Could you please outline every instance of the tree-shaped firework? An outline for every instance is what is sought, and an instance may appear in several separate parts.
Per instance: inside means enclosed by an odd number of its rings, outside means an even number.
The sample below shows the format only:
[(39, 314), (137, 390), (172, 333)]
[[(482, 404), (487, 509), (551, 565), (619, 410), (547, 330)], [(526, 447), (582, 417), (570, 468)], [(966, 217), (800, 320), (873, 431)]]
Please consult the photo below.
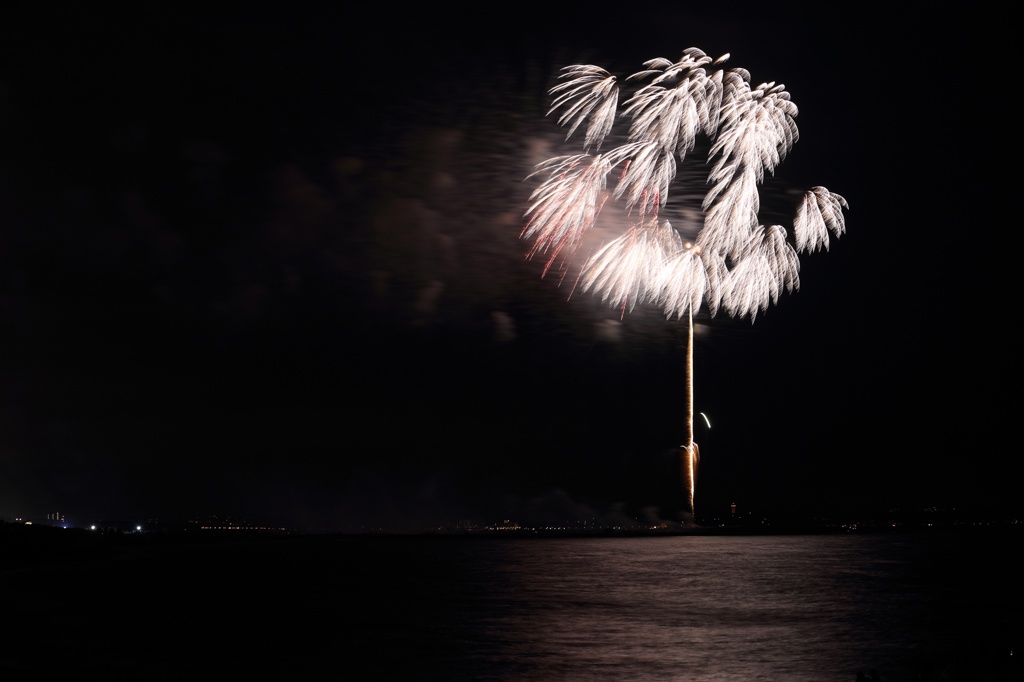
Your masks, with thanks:
[[(728, 54), (713, 60), (698, 48), (687, 48), (678, 62), (659, 57), (643, 63), (645, 68), (625, 79), (632, 88), (619, 113), (620, 85), (615, 76), (595, 65), (576, 65), (563, 68), (557, 84), (549, 90), (554, 99), (548, 114), (560, 111), (559, 125), (568, 126), (567, 139), (584, 125), (584, 154), (554, 157), (539, 164), (532, 176), (547, 177), (531, 196), (522, 237), (533, 241), (527, 255), (546, 257), (545, 271), (577, 250), (609, 199), (623, 203), (628, 222), (622, 235), (608, 242), (585, 261), (579, 276), (580, 287), (627, 312), (642, 302), (660, 306), (668, 318), (687, 319), (686, 374), (686, 441), (680, 446), (684, 475), (684, 511), (692, 520), (699, 449), (693, 439), (692, 320), (703, 303), (712, 317), (724, 309), (730, 316), (754, 320), (758, 312), (777, 302), (781, 292), (799, 289), (799, 254), (829, 248), (829, 232), (837, 238), (845, 232), (845, 198), (820, 186), (810, 188), (796, 208), (791, 237), (784, 226), (759, 224), (760, 196), (765, 171), (772, 174), (798, 139), (797, 108), (782, 84), (771, 82), (751, 87), (749, 72), (741, 68), (725, 69)], [(689, 241), (660, 215), (685, 156), (696, 149), (699, 138), (707, 141), (707, 183), (702, 205), (704, 221)], [(624, 143), (605, 151), (600, 150), (621, 118), (629, 121)]]

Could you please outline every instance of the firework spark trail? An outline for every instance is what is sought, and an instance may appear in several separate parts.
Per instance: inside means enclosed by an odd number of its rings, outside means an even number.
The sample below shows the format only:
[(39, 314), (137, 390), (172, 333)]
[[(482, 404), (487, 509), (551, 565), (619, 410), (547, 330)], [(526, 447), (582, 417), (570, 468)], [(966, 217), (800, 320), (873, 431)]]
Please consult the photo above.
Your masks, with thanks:
[(794, 234), (798, 251), (803, 252), (814, 252), (822, 248), (828, 250), (829, 243), (828, 236), (829, 230), (838, 238), (846, 231), (842, 208), (850, 208), (844, 198), (837, 194), (829, 192), (825, 187), (816, 186), (806, 193), (798, 209), (794, 224)]
[[(553, 102), (548, 114), (552, 113), (563, 106), (569, 105), (558, 121), (561, 126), (571, 122), (566, 138), (570, 137), (582, 122), (590, 118), (584, 145), (586, 149), (603, 141), (612, 130), (616, 114), (618, 101), (618, 87), (615, 77), (602, 68), (590, 65), (577, 65), (564, 68), (561, 78), (571, 79), (552, 88), (550, 94), (562, 93)], [(572, 103), (573, 98), (578, 98), (578, 102)]]
[[(528, 258), (544, 252), (548, 259), (544, 271), (576, 251), (606, 205), (609, 174), (622, 165), (611, 198), (624, 203), (628, 223), (623, 234), (607, 243), (585, 261), (576, 281), (625, 313), (641, 303), (659, 304), (668, 318), (687, 318), (690, 332), (687, 343), (688, 405), (686, 455), (691, 515), (698, 449), (692, 438), (692, 319), (704, 302), (712, 317), (723, 308), (730, 316), (755, 320), (758, 313), (777, 303), (782, 293), (799, 290), (799, 254), (828, 250), (830, 234), (838, 239), (845, 231), (846, 199), (820, 185), (807, 190), (795, 213), (791, 236), (783, 225), (760, 225), (760, 188), (766, 173), (773, 174), (800, 137), (795, 121), (798, 111), (784, 85), (771, 81), (751, 87), (751, 75), (745, 68), (725, 68), (729, 54), (713, 59), (694, 46), (685, 50), (678, 62), (659, 57), (643, 63), (644, 69), (626, 78), (625, 83), (641, 83), (622, 106), (622, 116), (630, 120), (625, 144), (592, 156), (589, 149), (599, 149), (614, 129), (621, 87), (615, 77), (596, 65), (576, 65), (562, 68), (559, 83), (548, 91), (555, 98), (548, 114), (562, 110), (558, 123), (568, 127), (567, 140), (586, 122), (585, 154), (557, 157), (541, 163), (531, 176), (546, 173), (548, 178), (532, 193), (521, 238), (534, 240)], [(681, 165), (702, 135), (708, 140), (708, 188), (702, 202), (703, 222), (693, 243), (686, 243), (667, 220), (658, 221)]]
[(681, 241), (678, 235), (667, 221), (659, 224), (655, 218), (644, 224), (633, 225), (624, 235), (609, 242), (592, 257), (582, 277), (583, 291), (593, 290), (601, 295), (603, 300), (615, 302), (631, 311), (638, 302), (645, 302), (650, 294), (648, 282), (657, 276), (668, 259), (674, 257), (681, 247)]
[(532, 203), (528, 211), (531, 217), (521, 234), (522, 238), (535, 238), (534, 244), (527, 254), (530, 259), (540, 252), (549, 254), (544, 273), (559, 259), (565, 249), (573, 251), (579, 246), (585, 233), (592, 228), (606, 200), (607, 177), (613, 168), (627, 161), (638, 145), (624, 145), (609, 153), (592, 156), (586, 154), (556, 157), (541, 163), (533, 174), (548, 173), (548, 178), (530, 197)]
[[(679, 318), (688, 311), (697, 312), (705, 298), (711, 296), (711, 292), (720, 290), (720, 285), (715, 278), (719, 271), (705, 263), (701, 249), (687, 242), (684, 248), (666, 261), (658, 273), (655, 287), (658, 292), (657, 302), (662, 306), (668, 316)], [(708, 303), (709, 310), (713, 313), (717, 311), (718, 299)]]

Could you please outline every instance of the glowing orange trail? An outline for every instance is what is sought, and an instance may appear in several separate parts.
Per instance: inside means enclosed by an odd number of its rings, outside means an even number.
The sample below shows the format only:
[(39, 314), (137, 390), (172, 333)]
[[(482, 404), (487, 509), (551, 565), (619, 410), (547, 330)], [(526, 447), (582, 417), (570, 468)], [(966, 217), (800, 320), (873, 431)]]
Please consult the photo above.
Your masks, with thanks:
[(699, 460), (699, 449), (693, 438), (693, 333), (692, 308), (688, 313), (688, 319), (686, 349), (686, 402), (685, 419), (686, 441), (680, 448), (681, 452), (683, 477), (683, 489), (686, 496), (683, 512), (683, 520), (687, 522), (694, 522), (695, 507), (694, 502), (697, 467)]

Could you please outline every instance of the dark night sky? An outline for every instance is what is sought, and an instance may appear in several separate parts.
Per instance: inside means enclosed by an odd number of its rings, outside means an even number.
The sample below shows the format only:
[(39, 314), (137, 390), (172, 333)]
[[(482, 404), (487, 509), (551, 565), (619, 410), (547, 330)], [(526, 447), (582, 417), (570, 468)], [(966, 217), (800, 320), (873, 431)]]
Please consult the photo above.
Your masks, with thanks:
[(697, 513), (720, 513), (733, 501), (747, 509), (1019, 508), (1020, 461), (1005, 437), (1016, 414), (1010, 355), (1009, 241), (985, 209), (996, 103), (983, 79), (992, 67), (975, 46), (1001, 22), (998, 16), (848, 13), (842, 17), (791, 9), (715, 12), (656, 2), (639, 17), (612, 3), (586, 3), (587, 11), (506, 6), (502, 15), (389, 9), (348, 11), (327, 3), (238, 4), (214, 11), (169, 5), (126, 13), (78, 9), (3, 10), (0, 51), (0, 517), (62, 513), (77, 524), (228, 514), (301, 528), (418, 527), (449, 520), (556, 519), (655, 509), (664, 501), (666, 452), (682, 440), (683, 359), (679, 325), (646, 308), (625, 316), (540, 274), (518, 237), (532, 184), (522, 180), (544, 155), (579, 151), (545, 113), (556, 70), (571, 63), (596, 63), (624, 77), (655, 56), (675, 58), (692, 45), (750, 70), (753, 82), (782, 81), (798, 106), (801, 137), (769, 187), (825, 186), (848, 199), (847, 234), (826, 252), (802, 256), (801, 289), (750, 321), (699, 319), (694, 376), (696, 405), (714, 427), (696, 432), (703, 454)]

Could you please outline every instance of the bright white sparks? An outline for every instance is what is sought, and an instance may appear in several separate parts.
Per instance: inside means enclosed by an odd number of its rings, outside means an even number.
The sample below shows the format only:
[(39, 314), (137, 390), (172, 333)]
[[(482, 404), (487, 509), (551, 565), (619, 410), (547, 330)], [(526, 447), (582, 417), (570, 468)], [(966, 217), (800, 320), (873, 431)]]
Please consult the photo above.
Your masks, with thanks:
[[(629, 218), (623, 234), (604, 245), (585, 262), (580, 280), (583, 290), (593, 292), (625, 313), (640, 303), (658, 304), (670, 319), (697, 313), (703, 304), (713, 316), (722, 308), (732, 316), (754, 318), (785, 293), (799, 289), (799, 254), (828, 250), (830, 234), (837, 239), (845, 232), (846, 199), (820, 185), (807, 191), (796, 210), (791, 232), (780, 225), (761, 226), (759, 189), (766, 172), (772, 175), (800, 137), (795, 121), (798, 111), (784, 85), (770, 81), (751, 88), (749, 72), (741, 68), (724, 69), (729, 54), (714, 60), (697, 48), (687, 48), (678, 62), (658, 57), (644, 63), (644, 69), (628, 77), (625, 82), (640, 84), (619, 108), (620, 87), (616, 78), (600, 67), (589, 65), (566, 66), (550, 93), (554, 98), (549, 114), (560, 112), (558, 124), (568, 127), (567, 139), (585, 125), (584, 154), (552, 158), (538, 165), (533, 174), (546, 177), (532, 194), (522, 238), (533, 240), (527, 256), (545, 255), (545, 271), (580, 248), (585, 233), (593, 228), (607, 200), (621, 201)], [(710, 168), (703, 203), (704, 220), (693, 244), (685, 243), (668, 221), (659, 219), (679, 168), (701, 137), (708, 141), (708, 158), (697, 160)], [(620, 116), (629, 120), (626, 143), (604, 152), (591, 154), (607, 140)]]

